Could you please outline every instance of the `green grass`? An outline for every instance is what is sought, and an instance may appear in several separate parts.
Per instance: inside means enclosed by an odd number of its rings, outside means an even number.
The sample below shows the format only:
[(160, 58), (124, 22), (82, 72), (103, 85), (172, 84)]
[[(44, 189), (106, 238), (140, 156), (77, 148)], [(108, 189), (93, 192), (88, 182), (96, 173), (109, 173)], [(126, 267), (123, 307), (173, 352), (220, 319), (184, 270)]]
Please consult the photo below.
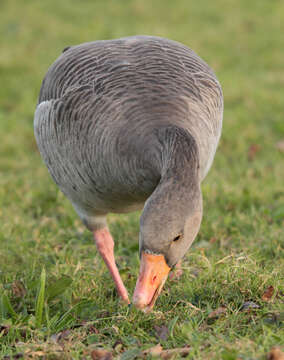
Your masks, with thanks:
[[(272, 346), (284, 346), (284, 236), (283, 231), (284, 203), (283, 199), (284, 157), (277, 144), (284, 139), (284, 61), (284, 2), (280, 0), (231, 0), (201, 1), (143, 0), (68, 1), (2, 0), (0, 6), (0, 28), (1, 40), (0, 63), (0, 339), (0, 358), (24, 354), (26, 359), (91, 359), (91, 350), (100, 347), (112, 350), (124, 360), (135, 358), (139, 351), (160, 343), (165, 350), (190, 345), (188, 359), (265, 359)], [(33, 134), (33, 115), (42, 78), (48, 68), (65, 46), (87, 41), (125, 36), (134, 34), (149, 34), (172, 38), (190, 46), (213, 67), (223, 87), (225, 101), (224, 130), (213, 167), (203, 185), (204, 203), (204, 217), (200, 233), (183, 263), (184, 273), (180, 281), (168, 281), (152, 313), (147, 315), (120, 305), (110, 277), (97, 253), (90, 234), (81, 224), (70, 205), (51, 180), (37, 150)], [(109, 215), (110, 228), (116, 241), (117, 261), (127, 288), (133, 293), (139, 266), (138, 251), (139, 213), (120, 216)], [(169, 328), (167, 339), (158, 340), (157, 327)], [(262, 300), (263, 293), (270, 285), (275, 290), (270, 301)], [(222, 305), (227, 310), (216, 319), (207, 316)], [(250, 300), (260, 307), (243, 312), (242, 304)]]

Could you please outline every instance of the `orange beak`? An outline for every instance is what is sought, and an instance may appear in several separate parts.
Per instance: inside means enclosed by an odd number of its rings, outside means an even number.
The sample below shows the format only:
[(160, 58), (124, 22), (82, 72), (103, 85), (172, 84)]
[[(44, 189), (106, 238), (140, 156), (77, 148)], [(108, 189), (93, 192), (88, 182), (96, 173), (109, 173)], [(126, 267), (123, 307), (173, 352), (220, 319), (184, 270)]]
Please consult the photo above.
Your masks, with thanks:
[(140, 269), (140, 273), (137, 281), (136, 286), (133, 297), (133, 304), (138, 308), (146, 312), (150, 312), (154, 305), (156, 300), (159, 295), (171, 269), (167, 264), (163, 255), (155, 255), (142, 252)]

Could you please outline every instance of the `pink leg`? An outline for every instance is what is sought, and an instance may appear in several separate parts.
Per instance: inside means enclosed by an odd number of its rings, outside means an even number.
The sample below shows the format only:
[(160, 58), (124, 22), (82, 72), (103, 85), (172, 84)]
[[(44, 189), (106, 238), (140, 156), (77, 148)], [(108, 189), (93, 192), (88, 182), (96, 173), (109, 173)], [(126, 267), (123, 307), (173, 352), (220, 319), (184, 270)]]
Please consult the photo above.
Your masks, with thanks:
[(99, 230), (94, 231), (94, 237), (97, 248), (105, 263), (109, 270), (112, 277), (114, 281), (119, 295), (123, 301), (129, 304), (130, 302), (128, 297), (128, 293), (125, 287), (121, 278), (115, 262), (114, 253), (114, 242), (112, 237), (107, 227)]
[(176, 265), (173, 271), (170, 273), (169, 278), (172, 280), (176, 279), (178, 280), (181, 276), (183, 273), (183, 271), (181, 267), (181, 262), (182, 264), (181, 259)]

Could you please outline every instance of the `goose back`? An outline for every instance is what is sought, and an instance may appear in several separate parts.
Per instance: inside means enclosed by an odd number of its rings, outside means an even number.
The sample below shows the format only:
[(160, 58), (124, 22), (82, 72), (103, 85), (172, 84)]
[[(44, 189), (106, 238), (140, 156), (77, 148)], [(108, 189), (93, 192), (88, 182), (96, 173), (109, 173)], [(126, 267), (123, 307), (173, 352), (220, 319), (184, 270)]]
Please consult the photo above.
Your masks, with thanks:
[(176, 126), (189, 132), (196, 142), (198, 149), (201, 180), (205, 177), (212, 163), (221, 132), (223, 107), (222, 90), (213, 72), (205, 62), (186, 46), (173, 41), (156, 37), (136, 36), (114, 40), (97, 41), (70, 47), (64, 51), (49, 69), (43, 81), (35, 116), (35, 134), (41, 154), (54, 180), (68, 197), (79, 212), (102, 214), (109, 212), (127, 212), (141, 207), (160, 181), (161, 175), (163, 144), (158, 140), (157, 133), (161, 127)]

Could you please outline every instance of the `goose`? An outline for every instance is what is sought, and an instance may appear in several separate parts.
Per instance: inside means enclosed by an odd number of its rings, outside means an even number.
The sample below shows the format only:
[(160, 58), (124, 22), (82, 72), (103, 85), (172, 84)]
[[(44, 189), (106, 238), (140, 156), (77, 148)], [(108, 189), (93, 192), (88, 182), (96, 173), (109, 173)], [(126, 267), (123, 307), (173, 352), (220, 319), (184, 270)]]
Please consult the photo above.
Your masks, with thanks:
[(88, 42), (66, 48), (48, 70), (43, 80), (34, 117), (34, 132), (39, 151), (54, 181), (70, 201), (84, 224), (93, 234), (96, 246), (114, 280), (118, 295), (125, 303), (130, 304), (129, 296), (121, 278), (114, 258), (114, 241), (108, 227), (107, 213), (126, 213), (141, 209), (139, 240), (140, 269), (132, 301), (137, 308), (147, 312), (151, 311), (171, 270), (181, 261), (198, 233), (203, 214), (201, 184), (211, 167), (221, 133), (223, 113), (223, 97), (221, 87), (213, 71), (196, 53), (181, 43), (163, 38), (151, 36), (132, 36), (118, 39)]

